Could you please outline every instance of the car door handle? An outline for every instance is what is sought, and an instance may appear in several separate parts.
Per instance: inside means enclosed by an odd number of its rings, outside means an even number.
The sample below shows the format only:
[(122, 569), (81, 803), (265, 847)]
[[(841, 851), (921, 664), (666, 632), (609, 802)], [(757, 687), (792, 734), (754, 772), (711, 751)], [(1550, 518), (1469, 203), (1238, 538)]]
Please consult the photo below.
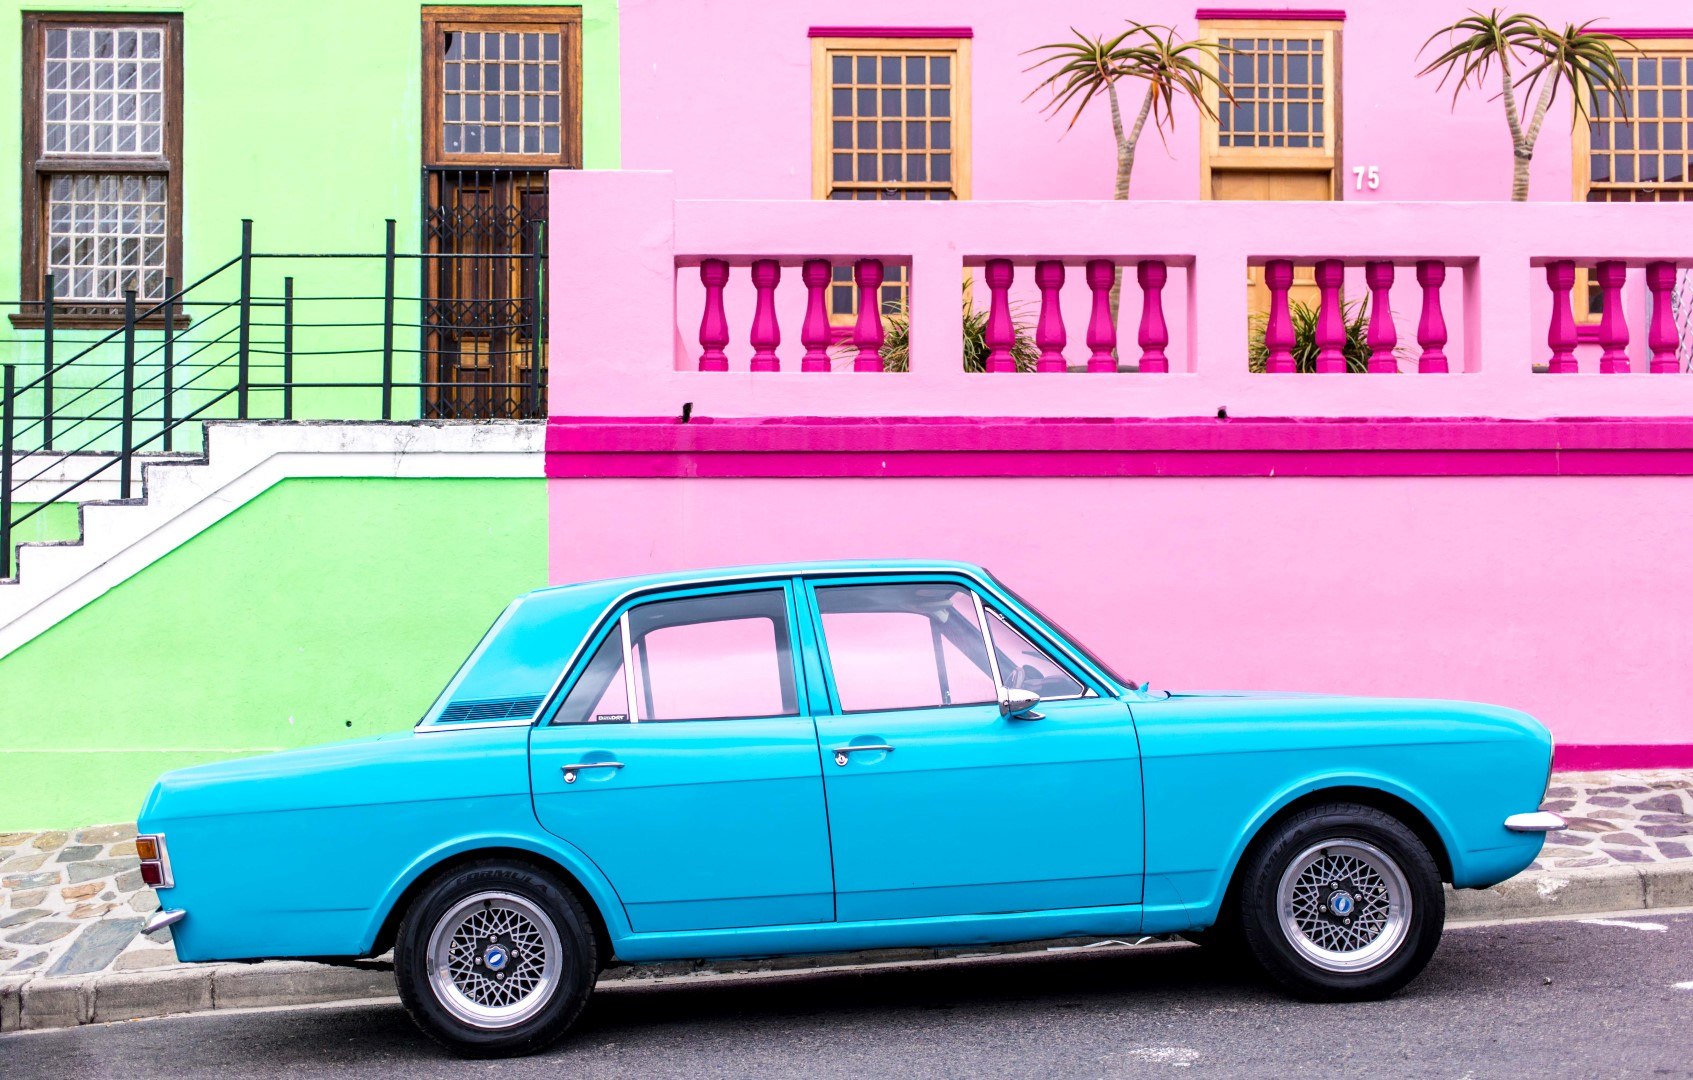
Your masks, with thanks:
[(859, 744), (836, 747), (833, 751), (835, 763), (839, 766), (845, 766), (848, 762), (850, 753), (875, 751), (886, 752), (891, 752), (896, 748), (891, 745), (883, 744)]
[(574, 764), (562, 766), (563, 779), (566, 784), (572, 784), (576, 782), (578, 771), (588, 769), (622, 769), (625, 764), (619, 761), (597, 761), (595, 762), (579, 762)]

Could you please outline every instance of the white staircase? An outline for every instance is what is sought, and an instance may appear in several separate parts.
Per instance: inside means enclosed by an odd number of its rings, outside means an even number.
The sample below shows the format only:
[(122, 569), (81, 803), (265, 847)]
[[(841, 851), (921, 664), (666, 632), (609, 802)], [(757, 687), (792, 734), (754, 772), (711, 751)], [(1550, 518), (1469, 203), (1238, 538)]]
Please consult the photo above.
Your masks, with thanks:
[[(541, 422), (270, 422), (208, 422), (204, 456), (159, 455), (143, 464), (128, 502), (92, 501), (81, 505), (81, 540), (72, 542), (20, 543), (15, 578), (0, 582), (0, 658), (5, 656), (282, 480), (301, 477), (542, 477), (545, 424)], [(96, 493), (116, 495), (116, 470), (109, 470)], [(87, 462), (64, 465), (73, 473)]]

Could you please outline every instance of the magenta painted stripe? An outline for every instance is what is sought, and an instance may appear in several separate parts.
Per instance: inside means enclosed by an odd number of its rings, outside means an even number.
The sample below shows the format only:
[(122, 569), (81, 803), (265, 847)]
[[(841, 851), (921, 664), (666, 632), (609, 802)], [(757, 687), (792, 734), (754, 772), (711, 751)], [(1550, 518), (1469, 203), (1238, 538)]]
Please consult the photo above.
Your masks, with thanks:
[(1693, 744), (1596, 744), (1592, 745), (1556, 745), (1554, 753), (1554, 770), (1559, 771), (1598, 771), (1620, 769), (1677, 768), (1693, 768)]
[(672, 418), (556, 418), (548, 425), (546, 474), (555, 477), (689, 477), (1346, 476), (1693, 475), (1693, 418), (1514, 421), (1471, 419), (1328, 420), (1314, 419), (1211, 420), (1193, 419), (868, 418), (697, 419), (685, 425)]
[(1271, 9), (1249, 8), (1199, 8), (1194, 15), (1199, 20), (1234, 20), (1279, 21), (1309, 20), (1314, 21), (1344, 21), (1346, 16), (1344, 9), (1289, 9), (1283, 8)]
[(820, 26), (813, 26), (808, 31), (808, 38), (882, 38), (905, 39), (940, 39), (973, 38), (973, 29), (968, 27)]

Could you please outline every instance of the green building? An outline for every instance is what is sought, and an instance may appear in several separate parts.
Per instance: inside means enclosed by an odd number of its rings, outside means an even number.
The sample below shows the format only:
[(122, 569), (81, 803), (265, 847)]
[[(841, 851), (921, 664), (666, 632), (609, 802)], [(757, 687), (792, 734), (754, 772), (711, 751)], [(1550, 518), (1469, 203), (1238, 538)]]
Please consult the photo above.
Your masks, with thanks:
[[(0, 830), (130, 819), (157, 773), (193, 761), (408, 727), (511, 595), (546, 582), (546, 502), (535, 419), (545, 414), (544, 229), (549, 170), (619, 166), (618, 12), (614, 0), (530, 4), (209, 0), (65, 0), (39, 5), (0, 0), (0, 117), (0, 161), (0, 206), (15, 226), (0, 230), (0, 366), (12, 366), (11, 542), (82, 541), (79, 549), (22, 548), (0, 579)], [(409, 428), (272, 430), (262, 458), (245, 444), (201, 443), (201, 419), (502, 420), (472, 437)], [(124, 448), (157, 462), (163, 451), (208, 455), (199, 480), (168, 485), (122, 468)], [(118, 377), (126, 347), (136, 358), (127, 395)], [(146, 509), (95, 505), (122, 497), (147, 500)], [(135, 314), (126, 333), (125, 291), (133, 289)], [(239, 395), (236, 365), (251, 366)], [(127, 523), (152, 516), (154, 533)]]

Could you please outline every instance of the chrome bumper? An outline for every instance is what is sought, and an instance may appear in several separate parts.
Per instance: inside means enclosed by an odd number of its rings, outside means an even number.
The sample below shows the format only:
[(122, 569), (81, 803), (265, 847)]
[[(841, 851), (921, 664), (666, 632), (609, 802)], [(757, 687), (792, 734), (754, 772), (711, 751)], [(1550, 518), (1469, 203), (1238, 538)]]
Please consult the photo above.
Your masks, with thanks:
[(1541, 833), (1564, 830), (1568, 825), (1559, 814), (1546, 811), (1513, 814), (1505, 819), (1504, 826), (1507, 830), (1515, 832), (1536, 832)]
[(149, 934), (174, 925), (186, 917), (186, 910), (180, 909), (170, 909), (157, 911), (145, 924), (143, 932)]

